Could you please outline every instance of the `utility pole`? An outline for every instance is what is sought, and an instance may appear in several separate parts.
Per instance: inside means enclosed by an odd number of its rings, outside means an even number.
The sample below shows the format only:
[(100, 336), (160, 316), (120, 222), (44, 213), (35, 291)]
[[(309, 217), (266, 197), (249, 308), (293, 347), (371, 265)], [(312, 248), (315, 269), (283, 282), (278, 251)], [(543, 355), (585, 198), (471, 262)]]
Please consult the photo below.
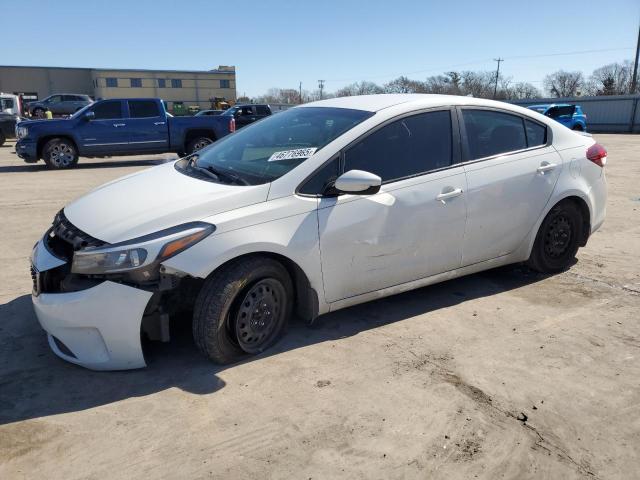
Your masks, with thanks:
[(494, 100), (496, 97), (499, 77), (500, 63), (505, 60), (503, 59), (499, 57), (499, 58), (493, 60), (497, 62), (497, 66), (495, 82), (493, 97)]
[(637, 77), (638, 65), (640, 53), (640, 26), (639, 28), (637, 45), (636, 48), (636, 52), (633, 72), (630, 93), (635, 95), (637, 88)]
[(318, 80), (318, 85), (320, 93), (320, 100), (324, 99), (323, 98), (323, 92), (324, 84), (325, 80)]
[(300, 80), (299, 85), (299, 103), (301, 104), (303, 103), (302, 96), (302, 83)]

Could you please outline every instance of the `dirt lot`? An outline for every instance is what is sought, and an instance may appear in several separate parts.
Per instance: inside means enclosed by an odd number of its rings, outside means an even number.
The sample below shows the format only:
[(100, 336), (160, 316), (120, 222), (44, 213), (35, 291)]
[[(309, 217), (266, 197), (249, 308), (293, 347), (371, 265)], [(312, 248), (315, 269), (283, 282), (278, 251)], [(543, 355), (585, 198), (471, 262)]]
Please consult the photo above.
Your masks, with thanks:
[(640, 470), (640, 170), (640, 136), (597, 135), (610, 151), (607, 169), (610, 196), (606, 223), (579, 254), (577, 264), (568, 272), (547, 278), (518, 267), (498, 269), (323, 316), (312, 329), (296, 324), (271, 353), (224, 369), (210, 364), (196, 353), (187, 330), (180, 332), (171, 344), (155, 346), (149, 356), (150, 366), (145, 370), (98, 374), (63, 362), (51, 353), (31, 308), (28, 257), (31, 247), (63, 205), (81, 193), (111, 179), (161, 162), (163, 157), (83, 161), (77, 171), (53, 172), (21, 163), (13, 153), (13, 144), (0, 148), (0, 205), (4, 224), (0, 234), (2, 273), (0, 288), (0, 479), (210, 478), (231, 479), (251, 478), (300, 479), (354, 478), (375, 479), (416, 478), (469, 479), (524, 478), (638, 478)]

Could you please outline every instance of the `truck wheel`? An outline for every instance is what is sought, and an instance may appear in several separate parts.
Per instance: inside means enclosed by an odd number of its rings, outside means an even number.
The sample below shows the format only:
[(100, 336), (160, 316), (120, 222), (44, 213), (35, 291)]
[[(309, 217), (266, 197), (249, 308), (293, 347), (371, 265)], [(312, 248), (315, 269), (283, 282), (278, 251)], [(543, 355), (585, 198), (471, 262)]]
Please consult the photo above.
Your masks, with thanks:
[(54, 138), (46, 143), (43, 149), (43, 157), (47, 166), (52, 169), (65, 169), (75, 167), (78, 161), (78, 154), (75, 145), (68, 140), (60, 138)]
[(193, 336), (198, 349), (211, 360), (220, 364), (228, 364), (239, 360), (247, 354), (257, 354), (272, 346), (283, 333), (292, 311), (293, 295), (293, 288), (291, 280), (285, 268), (277, 261), (262, 257), (256, 257), (232, 262), (207, 279), (196, 300), (193, 319)]
[(4, 133), (0, 132), (0, 146), (4, 145), (5, 141), (6, 141), (6, 137), (5, 137)]
[(191, 154), (213, 143), (213, 140), (207, 137), (197, 137), (187, 143), (187, 154)]
[(572, 264), (579, 247), (580, 235), (583, 230), (583, 217), (575, 203), (569, 200), (560, 202), (551, 209), (540, 226), (530, 257), (527, 262), (528, 266), (534, 270), (544, 273), (556, 273), (566, 269)]
[(44, 109), (40, 108), (35, 108), (32, 115), (38, 118), (44, 118), (45, 114), (44, 116), (45, 112)]
[(577, 131), (583, 131), (583, 129), (582, 125), (578, 124), (577, 124), (573, 126), (572, 130)]

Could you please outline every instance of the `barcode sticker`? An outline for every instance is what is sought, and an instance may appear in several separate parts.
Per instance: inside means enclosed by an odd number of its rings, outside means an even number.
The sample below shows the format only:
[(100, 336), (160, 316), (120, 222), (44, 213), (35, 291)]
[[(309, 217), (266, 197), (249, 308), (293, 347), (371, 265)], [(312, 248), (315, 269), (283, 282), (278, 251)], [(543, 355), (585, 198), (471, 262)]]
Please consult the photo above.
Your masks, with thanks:
[(268, 160), (269, 162), (303, 158), (307, 158), (311, 156), (316, 152), (317, 148), (314, 147), (312, 148), (294, 149), (294, 150), (281, 151), (273, 153)]

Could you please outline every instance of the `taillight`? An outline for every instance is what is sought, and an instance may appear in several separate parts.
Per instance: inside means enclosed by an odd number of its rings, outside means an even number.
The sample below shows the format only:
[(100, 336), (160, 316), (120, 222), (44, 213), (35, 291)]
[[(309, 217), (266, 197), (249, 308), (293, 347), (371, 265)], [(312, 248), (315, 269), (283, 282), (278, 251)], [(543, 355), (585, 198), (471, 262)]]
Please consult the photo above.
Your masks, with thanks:
[(606, 163), (607, 157), (607, 152), (605, 148), (601, 145), (596, 143), (587, 149), (586, 158), (601, 167), (604, 167)]
[(236, 125), (235, 118), (231, 118), (230, 121), (229, 125), (229, 129), (230, 133), (232, 133), (236, 131)]

